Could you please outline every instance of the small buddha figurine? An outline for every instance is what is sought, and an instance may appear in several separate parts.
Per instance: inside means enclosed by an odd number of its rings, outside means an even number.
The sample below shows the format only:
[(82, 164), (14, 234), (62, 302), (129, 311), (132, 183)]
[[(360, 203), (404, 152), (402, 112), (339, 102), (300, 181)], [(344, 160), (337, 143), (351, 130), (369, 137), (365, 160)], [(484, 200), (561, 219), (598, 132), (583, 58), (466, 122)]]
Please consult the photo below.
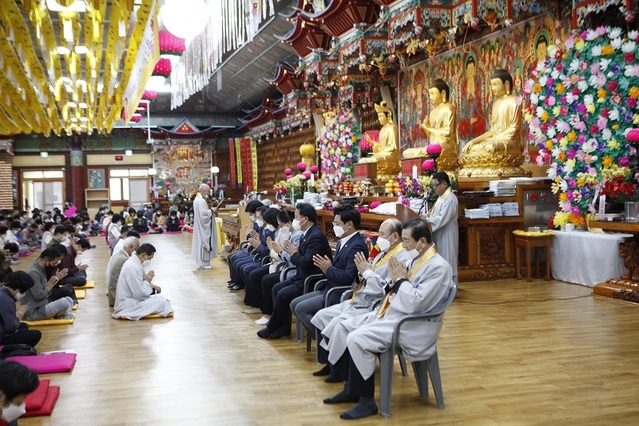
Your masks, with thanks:
[(398, 127), (393, 123), (392, 116), (392, 110), (386, 106), (386, 101), (383, 101), (379, 104), (375, 104), (375, 109), (378, 114), (378, 120), (382, 127), (379, 133), (379, 141), (370, 140), (373, 147), (373, 156), (360, 159), (358, 163), (377, 163), (376, 167), (378, 178), (385, 179), (395, 178), (401, 169), (398, 142)]
[(494, 73), (490, 81), (491, 91), (496, 99), (493, 105), (490, 120), (490, 130), (483, 134), (471, 140), (464, 146), (462, 155), (459, 161), (463, 167), (459, 176), (515, 176), (525, 173), (521, 167), (524, 159), (523, 152), (521, 110), (518, 98), (513, 92), (513, 80), (511, 76), (506, 70), (498, 69)]
[[(432, 83), (428, 91), (430, 100), (434, 106), (429, 116), (425, 118), (421, 126), (429, 140), (429, 144), (438, 144), (442, 147), (442, 151), (438, 160), (438, 168), (442, 170), (453, 170), (457, 168), (458, 144), (456, 118), (456, 111), (455, 107), (449, 100), (450, 89), (446, 82), (441, 79), (435, 79)], [(427, 156), (426, 147), (418, 147), (405, 150), (402, 155), (403, 158), (415, 158)]]

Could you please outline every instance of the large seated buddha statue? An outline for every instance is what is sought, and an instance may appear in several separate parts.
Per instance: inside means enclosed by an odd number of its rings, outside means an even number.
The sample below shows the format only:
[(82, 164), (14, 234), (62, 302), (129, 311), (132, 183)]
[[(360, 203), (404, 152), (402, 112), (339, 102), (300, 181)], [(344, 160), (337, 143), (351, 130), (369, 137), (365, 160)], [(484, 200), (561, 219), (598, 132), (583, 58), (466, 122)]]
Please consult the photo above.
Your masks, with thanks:
[(377, 141), (370, 139), (368, 135), (363, 136), (369, 139), (373, 148), (373, 155), (370, 157), (366, 157), (359, 160), (359, 163), (376, 163), (377, 177), (380, 180), (388, 180), (396, 177), (401, 170), (398, 139), (398, 127), (393, 123), (392, 116), (392, 110), (386, 106), (386, 101), (383, 101), (379, 104), (375, 104), (375, 109), (378, 114), (378, 120), (382, 127), (379, 133), (379, 137)]
[[(428, 138), (428, 144), (439, 144), (442, 150), (437, 162), (439, 170), (455, 170), (458, 165), (458, 144), (455, 106), (450, 101), (450, 92), (448, 84), (441, 79), (435, 79), (432, 83), (429, 89), (429, 97), (434, 107), (429, 116), (425, 118), (421, 126)], [(406, 159), (422, 157), (427, 156), (426, 147), (407, 148), (402, 154), (402, 157)]]
[(524, 171), (521, 166), (524, 160), (523, 151), (521, 107), (517, 97), (513, 92), (513, 81), (511, 75), (505, 70), (499, 69), (494, 72), (490, 81), (491, 91), (496, 99), (493, 105), (490, 120), (490, 130), (466, 143), (459, 161), (462, 167), (459, 173), (460, 177), (503, 177), (524, 175)]

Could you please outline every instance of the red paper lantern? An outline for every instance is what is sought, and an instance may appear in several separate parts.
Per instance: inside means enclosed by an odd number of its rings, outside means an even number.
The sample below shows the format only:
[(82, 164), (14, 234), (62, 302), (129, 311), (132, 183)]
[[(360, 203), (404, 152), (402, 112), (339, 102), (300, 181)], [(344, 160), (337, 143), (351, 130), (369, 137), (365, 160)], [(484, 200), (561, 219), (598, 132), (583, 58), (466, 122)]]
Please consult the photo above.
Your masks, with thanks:
[(155, 100), (157, 97), (157, 93), (156, 91), (144, 90), (143, 94), (142, 95), (142, 99), (147, 100)]
[(186, 46), (185, 39), (177, 37), (168, 31), (169, 30), (164, 29), (159, 32), (159, 39), (160, 55), (167, 55), (180, 56), (185, 52)]

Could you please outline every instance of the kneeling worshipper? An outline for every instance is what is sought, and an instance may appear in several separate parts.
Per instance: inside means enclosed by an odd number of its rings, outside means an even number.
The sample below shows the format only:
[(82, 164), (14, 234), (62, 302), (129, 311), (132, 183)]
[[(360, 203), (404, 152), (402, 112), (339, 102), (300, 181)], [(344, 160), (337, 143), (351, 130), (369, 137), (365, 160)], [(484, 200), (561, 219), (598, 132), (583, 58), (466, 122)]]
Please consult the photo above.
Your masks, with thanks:
[(124, 241), (122, 248), (111, 256), (106, 270), (107, 292), (109, 306), (113, 307), (115, 303), (117, 284), (123, 265), (132, 255), (138, 248), (140, 244), (138, 237), (128, 236)]
[(146, 243), (141, 245), (134, 254), (124, 263), (118, 279), (113, 317), (115, 319), (125, 318), (131, 320), (138, 320), (144, 317), (155, 314), (165, 317), (174, 312), (168, 299), (159, 294), (162, 288), (151, 283), (155, 273), (151, 271), (145, 274), (144, 266), (148, 266), (156, 251), (153, 245)]
[(0, 345), (17, 344), (26, 344), (34, 348), (41, 339), (41, 332), (38, 330), (29, 330), (29, 326), (21, 321), (27, 307), (23, 305), (16, 311), (16, 301), (22, 298), (27, 291), (35, 284), (30, 275), (23, 271), (17, 271), (8, 275), (5, 285), (0, 288)]
[[(331, 368), (327, 360), (327, 348), (336, 324), (344, 320), (368, 313), (385, 295), (387, 286), (391, 284), (388, 267), (388, 262), (394, 256), (401, 262), (407, 261), (407, 255), (401, 242), (402, 223), (396, 218), (386, 219), (380, 226), (378, 238), (376, 244), (382, 251), (369, 262), (363, 253), (355, 254), (355, 262), (362, 279), (350, 298), (340, 303), (320, 310), (313, 316), (311, 323), (320, 330), (323, 338), (319, 343), (318, 352), (318, 361), (328, 363), (325, 367), (313, 374), (318, 377), (331, 374)], [(332, 374), (324, 381), (329, 382), (341, 381)], [(340, 354), (345, 351), (346, 341), (335, 342), (342, 345)]]
[[(426, 314), (444, 302), (455, 285), (450, 265), (437, 253), (428, 224), (423, 219), (412, 219), (404, 224), (402, 230), (403, 245), (410, 260), (407, 267), (393, 256), (388, 263), (389, 272), (393, 285), (378, 309), (367, 314), (343, 321), (336, 325), (334, 334), (329, 342), (329, 360), (333, 365), (339, 377), (345, 380), (344, 390), (334, 396), (323, 400), (327, 404), (358, 402), (356, 406), (343, 413), (340, 417), (344, 419), (357, 419), (377, 414), (378, 408), (374, 399), (374, 377), (377, 355), (391, 347), (395, 327), (400, 320), (411, 315)], [(408, 360), (434, 353), (442, 324), (441, 320), (407, 324), (402, 331), (399, 342)], [(342, 354), (331, 349), (331, 343), (339, 339), (346, 341), (347, 350)]]

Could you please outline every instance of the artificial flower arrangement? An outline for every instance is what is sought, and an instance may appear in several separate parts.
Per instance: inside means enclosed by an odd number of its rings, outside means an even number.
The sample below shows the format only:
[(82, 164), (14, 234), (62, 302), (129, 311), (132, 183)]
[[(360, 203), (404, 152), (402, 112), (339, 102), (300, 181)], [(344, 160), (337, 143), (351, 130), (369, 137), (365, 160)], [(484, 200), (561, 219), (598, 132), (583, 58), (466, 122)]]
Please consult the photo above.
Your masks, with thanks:
[(336, 112), (332, 111), (324, 114), (324, 120), (325, 126), (319, 139), (319, 143), (322, 169), (321, 172), (326, 184), (331, 185), (344, 181), (353, 176), (354, 163), (357, 163), (359, 156), (359, 143), (362, 137), (360, 127), (351, 111), (342, 111)]
[(527, 107), (526, 119), (530, 126), (529, 139), (540, 147), (538, 165), (549, 165), (548, 176), (553, 180), (552, 191), (559, 194), (559, 211), (554, 217), (553, 222), (557, 227), (568, 223), (584, 225), (586, 213), (595, 213), (595, 203), (600, 194), (618, 197), (620, 191), (626, 195), (635, 193), (637, 186), (637, 150), (632, 144), (634, 137), (639, 141), (639, 131), (631, 128), (639, 124), (639, 51), (637, 47), (639, 32), (633, 30), (625, 36), (620, 28), (600, 27), (594, 30), (576, 32), (566, 40), (563, 46), (550, 46), (548, 59), (533, 70), (533, 78), (526, 83), (525, 90), (530, 97), (530, 103)]

